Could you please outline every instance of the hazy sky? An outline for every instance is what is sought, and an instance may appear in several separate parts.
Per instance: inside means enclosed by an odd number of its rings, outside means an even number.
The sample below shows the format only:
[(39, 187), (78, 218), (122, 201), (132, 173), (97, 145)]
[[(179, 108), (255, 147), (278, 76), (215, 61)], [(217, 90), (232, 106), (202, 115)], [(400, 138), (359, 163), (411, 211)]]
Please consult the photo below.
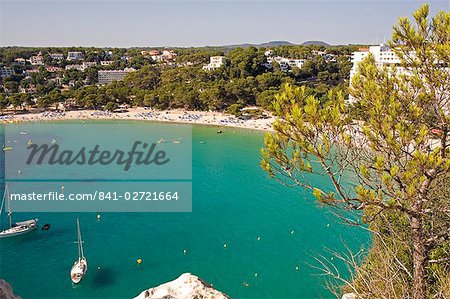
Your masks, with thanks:
[[(259, 43), (274, 40), (285, 40), (295, 43), (301, 43), (307, 40), (322, 40), (331, 44), (370, 43), (378, 43), (390, 38), (393, 25), (400, 16), (409, 16), (423, 3), (409, 0), (393, 1), (364, 1), (360, 0), (346, 1), (258, 1), (254, 0), (240, 1), (193, 1), (189, 0), (175, 1), (120, 1), (116, 0), (104, 1), (44, 1), (0, 0), (0, 46), (112, 46), (119, 47), (142, 46), (197, 46), (248, 43)], [(450, 0), (430, 1), (432, 14), (440, 10), (450, 11)]]

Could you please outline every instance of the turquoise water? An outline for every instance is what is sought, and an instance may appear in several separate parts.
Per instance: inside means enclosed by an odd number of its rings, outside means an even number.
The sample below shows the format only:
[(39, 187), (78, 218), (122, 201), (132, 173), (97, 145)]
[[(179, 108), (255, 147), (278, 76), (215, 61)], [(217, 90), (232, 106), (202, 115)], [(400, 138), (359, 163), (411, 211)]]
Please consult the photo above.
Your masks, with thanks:
[[(298, 188), (288, 188), (270, 179), (259, 167), (260, 155), (264, 134), (252, 131), (223, 128), (224, 134), (216, 134), (217, 127), (193, 126), (193, 213), (102, 213), (101, 221), (97, 221), (97, 213), (41, 213), (37, 216), (42, 223), (51, 223), (50, 231), (37, 231), (25, 236), (0, 240), (0, 276), (12, 284), (16, 293), (25, 298), (128, 298), (138, 295), (142, 290), (174, 279), (184, 272), (192, 272), (234, 298), (334, 298), (324, 287), (324, 279), (310, 265), (317, 265), (313, 257), (320, 254), (331, 257), (326, 248), (338, 251), (344, 251), (343, 240), (354, 249), (369, 242), (369, 236), (361, 230), (343, 225), (324, 208), (317, 207), (311, 195)], [(80, 219), (89, 267), (88, 273), (79, 285), (72, 286), (69, 275), (70, 267), (77, 256), (75, 222), (76, 216)], [(28, 218), (30, 214), (16, 213), (17, 218)], [(320, 178), (312, 178), (316, 183), (329, 184)], [(144, 261), (140, 266), (135, 263), (138, 257)], [(148, 123), (143, 122), (138, 125), (145, 127)]]

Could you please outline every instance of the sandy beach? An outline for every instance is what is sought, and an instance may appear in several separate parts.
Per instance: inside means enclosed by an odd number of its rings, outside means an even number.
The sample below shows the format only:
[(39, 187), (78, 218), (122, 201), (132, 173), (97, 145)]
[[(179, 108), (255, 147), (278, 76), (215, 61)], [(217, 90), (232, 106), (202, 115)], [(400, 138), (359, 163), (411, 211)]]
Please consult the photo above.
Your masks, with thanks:
[(250, 119), (246, 120), (240, 119), (232, 115), (219, 112), (193, 111), (179, 110), (166, 110), (162, 111), (156, 110), (149, 110), (142, 108), (129, 108), (126, 112), (114, 113), (98, 110), (80, 110), (61, 112), (48, 111), (39, 113), (17, 114), (8, 115), (1, 118), (5, 121), (16, 121), (20, 122), (33, 121), (39, 121), (89, 119), (103, 119), (107, 120), (111, 119), (126, 120), (142, 120), (181, 123), (220, 126), (227, 127), (232, 127), (267, 131), (271, 131), (275, 117), (271, 117), (262, 119)]

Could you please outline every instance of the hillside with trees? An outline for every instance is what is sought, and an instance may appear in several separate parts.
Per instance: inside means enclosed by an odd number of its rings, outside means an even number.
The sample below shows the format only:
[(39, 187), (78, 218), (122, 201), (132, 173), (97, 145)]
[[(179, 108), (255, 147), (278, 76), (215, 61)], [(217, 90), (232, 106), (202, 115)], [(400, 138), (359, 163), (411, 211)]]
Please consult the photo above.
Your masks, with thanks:
[[(85, 48), (32, 48), (12, 47), (0, 49), (0, 67), (11, 67), (15, 74), (9, 77), (2, 78), (0, 101), (0, 109), (12, 108), (18, 110), (27, 110), (35, 108), (53, 108), (70, 100), (73, 108), (85, 108), (104, 109), (109, 102), (109, 108), (124, 104), (132, 106), (143, 106), (161, 109), (181, 108), (195, 110), (216, 110), (221, 111), (251, 105), (257, 105), (270, 110), (274, 94), (280, 91), (285, 83), (297, 85), (306, 85), (308, 93), (326, 101), (328, 89), (342, 90), (345, 94), (351, 65), (349, 54), (357, 48), (350, 46), (334, 47), (298, 46), (284, 45), (271, 49), (275, 55), (306, 59), (302, 68), (293, 67), (288, 71), (282, 71), (276, 62), (267, 67), (266, 48), (247, 47), (234, 49), (205, 47), (201, 48), (184, 48), (172, 49), (177, 55), (173, 62), (167, 63), (160, 63), (140, 53), (149, 48), (111, 49)], [(65, 57), (68, 51), (81, 51), (85, 57), (84, 62), (92, 62), (96, 64), (88, 66), (83, 71), (65, 68), (72, 63), (65, 60), (54, 61), (48, 53), (62, 53)], [(97, 70), (133, 68), (137, 70), (128, 74), (123, 80), (104, 85), (97, 85)], [(201, 67), (209, 62), (209, 57), (223, 54), (228, 59), (225, 65), (213, 71), (205, 71)], [(22, 65), (15, 63), (16, 58), (28, 59), (38, 53), (42, 53), (45, 64), (40, 66)], [(331, 61), (316, 53), (325, 51), (334, 57)], [(110, 61), (110, 65), (99, 65), (104, 60)], [(49, 67), (61, 68), (53, 72)]]

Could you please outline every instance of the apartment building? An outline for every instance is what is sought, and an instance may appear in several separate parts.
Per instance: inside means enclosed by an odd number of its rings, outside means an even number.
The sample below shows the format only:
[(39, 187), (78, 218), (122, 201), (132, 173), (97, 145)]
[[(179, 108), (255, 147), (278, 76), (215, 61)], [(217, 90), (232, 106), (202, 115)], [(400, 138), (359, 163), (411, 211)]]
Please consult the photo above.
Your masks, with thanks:
[[(350, 85), (353, 78), (358, 71), (358, 67), (361, 62), (370, 54), (372, 54), (375, 60), (375, 64), (379, 67), (387, 66), (396, 65), (400, 64), (400, 60), (397, 56), (394, 51), (384, 44), (375, 46), (371, 46), (368, 48), (361, 48), (357, 51), (352, 53), (351, 59), (353, 63), (352, 69), (350, 71)], [(349, 96), (349, 102), (351, 103), (356, 100), (351, 96)], [(405, 71), (401, 68), (397, 71), (402, 72)]]
[(219, 68), (226, 63), (226, 59), (227, 60), (225, 56), (213, 56), (211, 57), (210, 58), (210, 63), (206, 65), (203, 66), (203, 70), (209, 71), (214, 70)]
[(67, 56), (67, 60), (69, 61), (78, 60), (83, 60), (84, 58), (84, 56), (82, 52), (78, 51), (69, 51)]
[(111, 82), (115, 81), (119, 81), (123, 80), (126, 75), (131, 72), (135, 71), (135, 69), (131, 68), (126, 68), (123, 70), (99, 70), (98, 73), (98, 83), (102, 85), (111, 83)]
[(82, 64), (83, 68), (85, 69), (89, 67), (96, 66), (97, 64), (97, 62), (92, 62), (84, 61)]
[(8, 67), (3, 67), (1, 68), (0, 69), (0, 76), (1, 78), (5, 77), (9, 77), (13, 75), (14, 75), (14, 70), (12, 68)]
[(52, 60), (56, 61), (60, 61), (64, 59), (64, 54), (60, 53), (51, 53), (49, 54), (52, 59)]

